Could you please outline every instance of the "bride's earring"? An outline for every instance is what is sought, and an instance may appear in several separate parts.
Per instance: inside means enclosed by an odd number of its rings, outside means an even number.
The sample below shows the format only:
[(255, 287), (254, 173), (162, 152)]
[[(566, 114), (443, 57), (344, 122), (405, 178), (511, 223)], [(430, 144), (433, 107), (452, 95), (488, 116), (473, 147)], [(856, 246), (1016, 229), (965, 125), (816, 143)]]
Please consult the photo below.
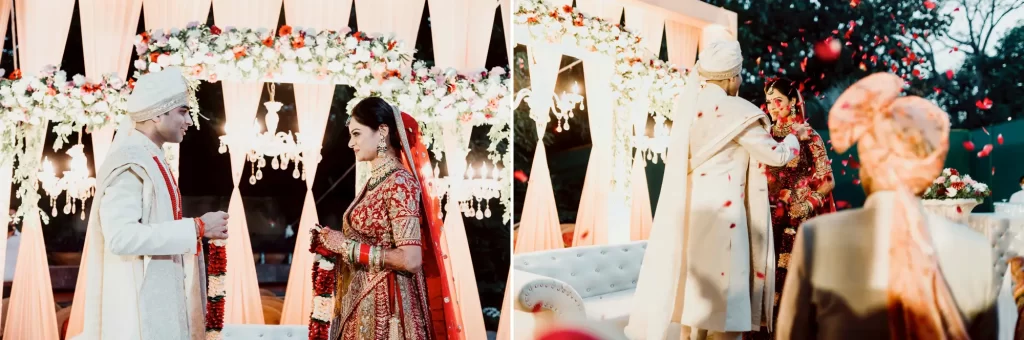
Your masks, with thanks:
[(379, 141), (377, 146), (378, 156), (379, 157), (383, 157), (386, 155), (387, 149), (387, 145), (384, 138), (382, 137)]

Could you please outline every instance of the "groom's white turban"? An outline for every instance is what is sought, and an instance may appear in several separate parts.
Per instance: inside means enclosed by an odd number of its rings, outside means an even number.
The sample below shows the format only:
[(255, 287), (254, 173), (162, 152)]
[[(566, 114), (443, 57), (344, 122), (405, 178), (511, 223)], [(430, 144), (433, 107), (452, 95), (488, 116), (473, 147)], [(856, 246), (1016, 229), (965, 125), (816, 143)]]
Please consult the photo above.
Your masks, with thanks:
[(743, 60), (742, 53), (739, 42), (734, 40), (716, 40), (706, 44), (703, 51), (701, 51), (697, 65), (697, 70), (701, 77), (710, 80), (722, 80), (732, 78), (740, 74)]
[(126, 103), (127, 113), (135, 123), (152, 119), (175, 108), (186, 106), (191, 106), (191, 102), (195, 96), (194, 91), (180, 69), (176, 67), (170, 67), (160, 71), (149, 73), (139, 77)]

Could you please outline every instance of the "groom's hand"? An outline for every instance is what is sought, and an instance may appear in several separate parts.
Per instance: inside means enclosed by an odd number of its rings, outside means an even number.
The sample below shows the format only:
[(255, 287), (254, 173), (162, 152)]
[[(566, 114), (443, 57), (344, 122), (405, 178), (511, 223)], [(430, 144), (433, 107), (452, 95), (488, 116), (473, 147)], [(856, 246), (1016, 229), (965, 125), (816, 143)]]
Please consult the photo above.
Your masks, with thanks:
[(211, 239), (227, 239), (228, 237), (227, 224), (229, 215), (221, 211), (216, 212), (211, 212), (204, 214), (201, 218), (205, 225), (205, 232), (204, 236)]
[(792, 125), (792, 130), (793, 134), (801, 141), (805, 141), (810, 139), (811, 133), (814, 130), (806, 123), (797, 123)]

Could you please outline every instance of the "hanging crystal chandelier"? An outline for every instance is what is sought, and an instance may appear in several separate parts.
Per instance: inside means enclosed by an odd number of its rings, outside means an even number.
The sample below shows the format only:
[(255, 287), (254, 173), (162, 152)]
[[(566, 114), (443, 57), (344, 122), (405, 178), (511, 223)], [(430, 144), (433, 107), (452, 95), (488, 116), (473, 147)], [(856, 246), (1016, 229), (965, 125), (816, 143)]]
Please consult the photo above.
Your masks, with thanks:
[[(583, 102), (584, 97), (580, 93), (578, 83), (574, 82), (571, 92), (562, 92), (561, 96), (552, 93), (550, 99), (553, 105), (548, 105), (557, 120), (556, 127), (556, 132), (561, 132), (570, 129), (569, 119), (574, 118), (574, 110), (578, 104), (580, 110), (585, 110), (585, 106)], [(530, 88), (524, 88), (517, 93), (514, 97), (513, 108), (518, 107), (524, 99), (532, 107), (543, 107), (543, 103), (537, 101), (548, 100), (546, 96), (535, 97)]]
[(85, 157), (83, 144), (78, 144), (68, 149), (67, 154), (71, 156), (70, 165), (70, 170), (64, 171), (62, 177), (57, 177), (52, 163), (46, 158), (43, 162), (43, 168), (38, 175), (38, 181), (49, 197), (52, 208), (51, 216), (57, 217), (57, 198), (62, 193), (66, 193), (66, 200), (62, 210), (64, 214), (74, 214), (80, 209), (82, 213), (80, 219), (85, 220), (85, 211), (84, 204), (86, 200), (94, 196), (96, 180), (90, 176), (86, 157)]
[[(480, 220), (491, 217), (492, 213), (488, 204), (488, 200), (501, 198), (500, 192), (505, 182), (500, 168), (496, 166), (489, 168), (486, 163), (474, 168), (470, 163), (467, 168), (461, 185), (466, 195), (457, 202), (464, 217), (474, 217)], [(427, 184), (431, 186), (437, 198), (450, 197), (451, 183), (448, 178), (440, 178), (440, 168), (433, 167), (433, 181)]]
[(296, 179), (306, 180), (306, 167), (302, 165), (305, 152), (316, 152), (308, 147), (312, 144), (305, 141), (301, 133), (283, 132), (277, 132), (280, 119), (278, 112), (283, 107), (282, 103), (274, 101), (275, 85), (269, 84), (270, 101), (263, 103), (268, 112), (264, 118), (267, 128), (265, 133), (258, 120), (254, 121), (252, 131), (224, 131), (227, 133), (220, 137), (220, 146), (218, 151), (222, 154), (228, 152), (228, 148), (239, 149), (249, 148), (246, 152), (246, 159), (251, 165), (251, 175), (248, 182), (253, 185), (263, 178), (263, 168), (267, 165), (266, 157), (272, 158), (271, 167), (275, 170), (287, 170), (291, 164), (295, 164), (292, 175)]

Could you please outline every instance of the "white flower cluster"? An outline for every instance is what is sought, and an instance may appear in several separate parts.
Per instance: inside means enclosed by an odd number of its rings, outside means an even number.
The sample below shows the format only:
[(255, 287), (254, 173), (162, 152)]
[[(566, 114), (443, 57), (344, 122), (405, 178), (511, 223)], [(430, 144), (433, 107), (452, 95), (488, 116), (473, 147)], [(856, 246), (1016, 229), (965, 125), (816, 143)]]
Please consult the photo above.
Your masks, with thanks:
[(226, 282), (225, 284), (226, 275), (221, 275), (217, 276), (208, 276), (208, 286), (207, 297), (222, 297), (226, 296)]
[(515, 24), (527, 26), (534, 40), (556, 42), (573, 42), (581, 48), (610, 56), (616, 61), (615, 72), (611, 80), (615, 105), (614, 158), (613, 179), (620, 190), (627, 188), (629, 179), (628, 173), (633, 161), (631, 148), (634, 144), (632, 127), (634, 102), (642, 101), (649, 103), (649, 110), (655, 115), (670, 116), (675, 100), (684, 84), (685, 74), (678, 69), (659, 60), (646, 58), (640, 43), (642, 39), (639, 35), (596, 17), (588, 17), (571, 6), (555, 7), (541, 0), (517, 0), (518, 7), (515, 14)]
[(311, 318), (318, 321), (325, 322), (330, 322), (332, 317), (333, 311), (334, 301), (333, 296), (313, 296), (313, 308)]
[(990, 188), (984, 183), (978, 182), (966, 174), (961, 174), (954, 169), (946, 168), (942, 172), (933, 182), (931, 186), (925, 191), (923, 198), (928, 199), (976, 199), (981, 200), (991, 194)]

